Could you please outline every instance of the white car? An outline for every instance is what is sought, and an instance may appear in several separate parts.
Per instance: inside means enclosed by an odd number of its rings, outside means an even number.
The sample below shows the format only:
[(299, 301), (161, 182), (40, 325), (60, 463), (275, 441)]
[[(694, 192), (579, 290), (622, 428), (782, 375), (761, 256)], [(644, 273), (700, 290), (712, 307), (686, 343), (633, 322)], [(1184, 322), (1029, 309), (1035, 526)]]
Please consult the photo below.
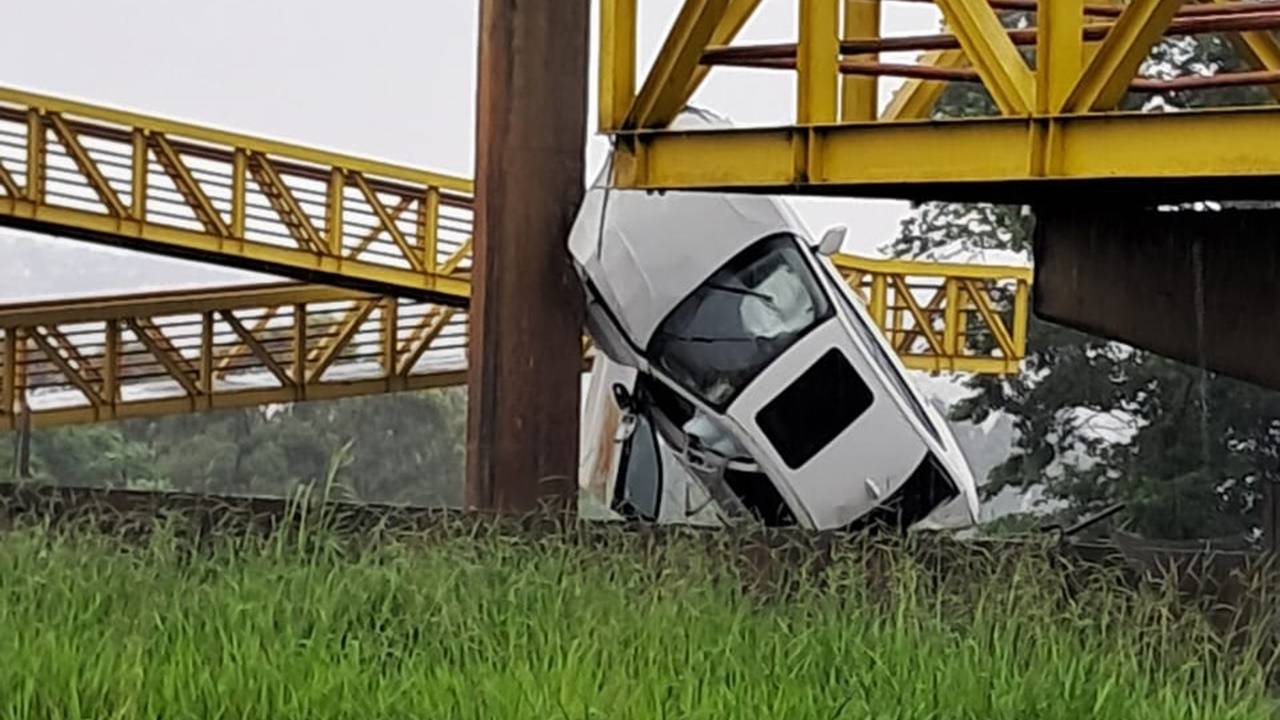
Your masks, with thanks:
[(762, 195), (606, 190), (599, 182), (587, 192), (568, 245), (587, 296), (587, 325), (597, 353), (586, 401), (580, 480), (585, 493), (620, 517), (649, 521), (729, 524), (747, 522), (818, 529), (859, 529), (876, 523), (905, 527), (973, 524), (979, 513), (974, 478), (945, 422), (907, 379), (905, 369), (828, 258), (843, 240), (843, 229), (832, 230), (816, 244), (785, 200)]

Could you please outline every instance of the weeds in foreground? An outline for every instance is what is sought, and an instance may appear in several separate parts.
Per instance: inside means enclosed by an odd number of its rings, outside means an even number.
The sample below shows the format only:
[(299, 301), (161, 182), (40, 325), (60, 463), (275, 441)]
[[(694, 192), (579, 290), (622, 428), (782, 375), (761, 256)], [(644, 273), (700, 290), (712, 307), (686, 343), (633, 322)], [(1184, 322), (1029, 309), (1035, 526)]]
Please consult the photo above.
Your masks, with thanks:
[(1199, 615), (1179, 611), (1173, 598), (1127, 590), (1100, 571), (1072, 581), (1050, 554), (1027, 549), (956, 562), (902, 543), (837, 547), (821, 575), (782, 594), (759, 591), (731, 548), (680, 535), (658, 544), (640, 536), (594, 531), (589, 542), (573, 530), (538, 538), (461, 525), (355, 545), (320, 528), (268, 535), (225, 532), (193, 550), (179, 533), (161, 528), (139, 543), (93, 533), (19, 529), (0, 538), (0, 719), (210, 717), (332, 718), (976, 718), (1259, 719), (1276, 717), (1264, 683), (1265, 667), (1224, 646)]

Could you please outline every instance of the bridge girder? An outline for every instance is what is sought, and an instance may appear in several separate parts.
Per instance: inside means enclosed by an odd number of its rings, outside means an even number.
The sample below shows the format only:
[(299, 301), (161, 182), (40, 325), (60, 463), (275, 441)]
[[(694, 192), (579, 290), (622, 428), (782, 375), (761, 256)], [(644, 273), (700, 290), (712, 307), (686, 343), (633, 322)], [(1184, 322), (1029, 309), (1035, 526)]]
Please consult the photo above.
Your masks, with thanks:
[[(1280, 10), (1237, 2), (1183, 6), (1179, 0), (1136, 0), (1123, 4), (1087, 4), (1078, 0), (936, 0), (949, 29), (944, 35), (881, 38), (877, 21), (856, 3), (841, 3), (798, 0), (798, 29), (793, 42), (753, 46), (732, 45), (714, 30), (729, 22), (739, 28), (745, 18), (730, 15), (726, 1), (687, 0), (645, 83), (630, 99), (622, 94), (635, 63), (620, 57), (634, 47), (636, 8), (629, 0), (604, 0), (600, 85), (612, 93), (611, 105), (602, 109), (601, 130), (612, 135), (619, 153), (612, 180), (621, 188), (684, 189), (1034, 203), (1067, 193), (1149, 203), (1189, 198), (1274, 196), (1280, 180), (1280, 152), (1271, 141), (1280, 131), (1280, 109), (1270, 106), (1169, 113), (1118, 111), (1125, 94), (1234, 85), (1280, 86), (1280, 47), (1271, 31), (1280, 28)], [(795, 73), (797, 106), (790, 126), (679, 131), (668, 129), (673, 112), (688, 101), (696, 84), (658, 82), (696, 77), (718, 64)], [(1164, 80), (1134, 77), (1155, 43), (1163, 37), (1221, 31), (1235, 40), (1254, 71)], [(995, 101), (997, 116), (942, 120), (930, 118), (943, 81), (981, 83)], [(911, 78), (884, 113), (873, 113), (866, 99), (880, 76)], [(994, 6), (1034, 11), (1038, 28), (1003, 28)], [(878, 62), (878, 52), (927, 50), (920, 63), (905, 66)]]

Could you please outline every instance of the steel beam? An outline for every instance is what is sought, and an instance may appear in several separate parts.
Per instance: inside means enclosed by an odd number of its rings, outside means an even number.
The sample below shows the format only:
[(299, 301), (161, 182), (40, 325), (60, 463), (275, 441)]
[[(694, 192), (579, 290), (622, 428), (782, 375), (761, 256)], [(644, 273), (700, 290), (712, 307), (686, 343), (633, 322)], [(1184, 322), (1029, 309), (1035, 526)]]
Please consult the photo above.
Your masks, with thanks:
[(606, 132), (622, 128), (635, 97), (636, 68), (637, 0), (600, 0), (598, 91), (598, 126), (601, 131)]
[(799, 40), (797, 51), (798, 88), (797, 95), (797, 122), (802, 125), (836, 122), (840, 84), (839, 64), (840, 54), (838, 28), (841, 5), (831, 0), (798, 0)]
[(948, 24), (959, 40), (966, 55), (977, 70), (982, 80), (1003, 115), (1024, 115), (1033, 107), (1034, 76), (1012, 42), (1006, 34), (995, 12), (985, 0), (937, 0), (937, 4)]
[[(461, 384), (465, 378), (460, 329), (449, 308), (321, 286), (287, 284), (279, 284), (85, 298), (0, 305), (0, 406), (0, 429), (20, 428), (22, 408), (29, 407), (36, 428), (259, 404), (343, 397)], [(327, 318), (349, 306), (356, 313), (369, 306), (385, 307), (395, 301), (397, 311), (339, 331), (343, 336), (326, 347), (325, 364), (331, 378), (309, 377), (301, 373), (308, 326), (331, 322)], [(350, 344), (354, 337), (376, 332), (380, 353), (368, 358)], [(33, 346), (24, 353), (14, 338), (30, 338)], [(290, 318), (292, 322), (270, 324), (262, 318)], [(411, 330), (421, 324), (430, 328), (426, 333)], [(219, 354), (226, 363), (214, 369)], [(245, 351), (226, 353), (234, 345)], [(409, 337), (404, 343), (394, 343), (402, 335)]]
[(1084, 59), (1084, 47), (1082, 35), (1084, 20), (1084, 0), (1039, 0), (1037, 14), (1039, 29), (1037, 36), (1036, 95), (1036, 111), (1041, 114), (1052, 114), (1060, 111), (1082, 70)]
[[(751, 17), (760, 4), (761, 0), (730, 0), (720, 21), (713, 31), (709, 42), (709, 46), (721, 46), (728, 45), (735, 39), (742, 28)], [(689, 83), (685, 90), (685, 98), (692, 98), (705, 79), (711, 68), (705, 65), (699, 65), (694, 71)]]
[(1127, 91), (1142, 62), (1148, 55), (1152, 46), (1160, 39), (1184, 0), (1132, 0), (1124, 9), (1090, 60), (1064, 104), (1066, 111), (1076, 113), (1111, 110), (1117, 107)]
[[(39, 427), (244, 406), (261, 402), (291, 402), (372, 394), (464, 383), (465, 376), (459, 352), (467, 326), (454, 308), (398, 300), (334, 287), (277, 283), (0, 305), (0, 429), (17, 428), (28, 398), (42, 398), (32, 416)], [(875, 324), (889, 337), (906, 366), (932, 372), (1017, 373), (1025, 350), (1030, 268), (872, 259), (837, 254), (833, 259), (839, 273), (868, 304)], [(21, 351), (17, 338), (39, 335), (91, 384), (87, 396), (72, 378), (56, 379), (54, 360), (41, 361), (44, 350)], [(1000, 287), (999, 298), (1014, 298), (1013, 307), (994, 308), (981, 297)], [(378, 346), (376, 362), (370, 352), (354, 352), (350, 343), (359, 336), (364, 347)], [(978, 334), (997, 340), (995, 349), (969, 341)], [(125, 341), (120, 332), (125, 325), (137, 339)], [(929, 343), (940, 334), (946, 339), (941, 347)], [(374, 307), (383, 309), (378, 319), (370, 318)], [(60, 397), (55, 407), (39, 404)]]
[[(525, 513), (545, 504), (569, 512), (577, 497), (578, 433), (581, 358), (582, 292), (564, 245), (583, 192), (590, 1), (586, 0), (481, 0), (478, 81), (476, 206), (471, 322), (467, 454), (467, 506)], [(669, 93), (684, 91), (726, 0), (708, 0), (710, 6), (697, 23), (707, 36), (690, 42), (691, 64), (683, 57), (667, 66), (660, 88), (647, 83), (637, 99), (641, 112), (631, 114), (634, 119), (655, 118), (676, 111), (683, 100)]]
[(1064, 190), (1117, 197), (1258, 197), (1261, 190), (1275, 194), (1280, 182), (1280, 146), (1273, 141), (1280, 131), (1280, 110), (1268, 107), (1169, 113), (1119, 113), (1013, 118), (980, 118), (927, 122), (853, 123), (829, 126), (715, 130), (692, 132), (662, 131), (632, 133), (620, 146), (613, 180), (623, 188), (733, 190), (787, 194), (835, 194), (912, 199), (978, 199), (1006, 203), (1029, 202)]
[[(841, 82), (841, 122), (875, 120), (878, 115), (878, 78), (846, 75)], [(865, 38), (879, 38), (881, 33), (881, 0), (844, 0), (844, 11), (842, 39)], [(863, 62), (878, 62), (879, 54), (854, 55), (847, 59)]]
[(716, 29), (724, 18), (730, 0), (685, 0), (673, 26), (639, 92), (635, 98), (623, 124), (624, 129), (665, 127), (672, 122), (685, 105), (694, 86), (692, 81), (699, 72), (702, 54), (709, 45)]

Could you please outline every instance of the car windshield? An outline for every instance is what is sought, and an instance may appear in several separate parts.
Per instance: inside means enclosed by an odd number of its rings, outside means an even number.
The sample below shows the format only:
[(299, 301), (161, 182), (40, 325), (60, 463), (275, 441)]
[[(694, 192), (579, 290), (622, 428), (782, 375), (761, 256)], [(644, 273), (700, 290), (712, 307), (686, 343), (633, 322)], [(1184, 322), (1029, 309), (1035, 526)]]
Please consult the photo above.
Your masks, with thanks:
[(832, 314), (831, 306), (792, 235), (776, 235), (764, 239), (740, 253), (680, 303), (659, 327), (646, 350), (651, 360), (676, 381), (714, 407), (724, 409), (747, 383), (798, 339)]

